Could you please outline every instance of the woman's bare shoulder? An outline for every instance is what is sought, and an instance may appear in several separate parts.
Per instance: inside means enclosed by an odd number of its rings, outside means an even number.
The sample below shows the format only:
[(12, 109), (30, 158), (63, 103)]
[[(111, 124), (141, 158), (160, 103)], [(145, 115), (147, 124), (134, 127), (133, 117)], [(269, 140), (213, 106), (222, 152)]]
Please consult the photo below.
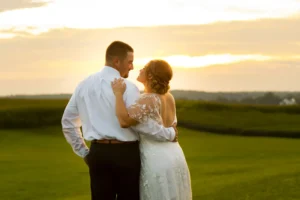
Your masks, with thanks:
[(173, 95), (169, 92), (167, 93), (165, 94), (167, 95), (165, 95), (167, 103), (171, 105), (175, 106), (176, 102), (175, 104), (175, 99)]
[(169, 92), (167, 94), (166, 92), (166, 97), (171, 100), (175, 102), (175, 99), (173, 95)]

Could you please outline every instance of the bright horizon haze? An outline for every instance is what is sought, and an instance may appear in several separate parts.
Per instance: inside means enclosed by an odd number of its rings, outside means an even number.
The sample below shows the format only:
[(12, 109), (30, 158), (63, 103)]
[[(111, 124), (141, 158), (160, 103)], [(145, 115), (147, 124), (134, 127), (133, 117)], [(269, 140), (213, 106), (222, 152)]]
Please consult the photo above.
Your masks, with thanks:
[(121, 40), (131, 45), (135, 51), (135, 69), (130, 72), (129, 79), (138, 85), (141, 90), (143, 86), (135, 81), (139, 71), (149, 60), (158, 58), (167, 60), (174, 68), (174, 77), (171, 83), (171, 89), (207, 91), (300, 91), (300, 0), (279, 1), (263, 0), (258, 1), (232, 0), (222, 2), (214, 0), (164, 0), (144, 1), (132, 0), (124, 1), (70, 0), (11, 0), (0, 2), (0, 58), (1, 62), (0, 87), (0, 95), (72, 93), (79, 82), (91, 74), (100, 70), (104, 65), (105, 50), (110, 43), (115, 40)]

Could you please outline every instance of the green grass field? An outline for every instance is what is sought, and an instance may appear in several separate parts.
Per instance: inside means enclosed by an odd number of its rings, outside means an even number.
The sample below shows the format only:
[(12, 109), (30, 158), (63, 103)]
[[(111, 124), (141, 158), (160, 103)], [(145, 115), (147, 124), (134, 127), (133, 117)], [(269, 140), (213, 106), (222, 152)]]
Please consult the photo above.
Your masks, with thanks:
[[(198, 132), (180, 128), (180, 143), (184, 151), (191, 171), (194, 200), (300, 200), (300, 140), (294, 139), (228, 136)], [(88, 169), (82, 160), (74, 154), (62, 135), (61, 129), (57, 126), (40, 129), (10, 130), (0, 130), (0, 143), (1, 147), (0, 156), (0, 169), (1, 173), (0, 200), (90, 200)]]
[[(196, 129), (196, 130), (239, 135), (255, 135), (283, 137), (295, 137), (300, 138), (300, 106), (277, 106), (255, 105), (243, 105), (223, 104), (212, 102), (194, 101), (176, 100), (177, 109), (177, 113), (179, 124), (183, 127)], [(0, 129), (33, 128), (48, 126), (60, 125), (61, 117), (68, 100), (66, 99), (61, 100), (33, 99), (0, 99)]]
[(300, 106), (281, 106), (259, 105), (222, 104), (213, 102), (191, 101), (179, 101), (176, 102), (177, 106), (178, 123), (187, 128), (193, 128), (197, 130), (238, 135), (246, 135), (286, 137), (295, 137), (300, 138)]

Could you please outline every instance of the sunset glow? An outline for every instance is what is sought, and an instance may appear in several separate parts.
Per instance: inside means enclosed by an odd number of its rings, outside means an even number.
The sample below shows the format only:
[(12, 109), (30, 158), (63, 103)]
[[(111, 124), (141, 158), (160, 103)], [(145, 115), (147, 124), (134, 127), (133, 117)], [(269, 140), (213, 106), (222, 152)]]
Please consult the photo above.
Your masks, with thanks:
[(268, 56), (256, 55), (237, 55), (226, 54), (222, 55), (210, 55), (193, 57), (189, 56), (181, 55), (177, 55), (165, 57), (161, 57), (147, 58), (138, 59), (135, 61), (135, 65), (139, 66), (143, 66), (152, 59), (163, 59), (167, 61), (172, 67), (185, 68), (194, 68), (210, 66), (210, 65), (223, 64), (233, 63), (247, 60), (251, 60), (262, 61), (271, 59), (272, 58)]
[(92, 74), (102, 69), (105, 63), (105, 50), (112, 41), (120, 40), (129, 44), (134, 48), (134, 69), (130, 73), (129, 80), (135, 82), (141, 90), (144, 86), (136, 81), (140, 69), (151, 59), (163, 59), (169, 62), (173, 68), (174, 76), (171, 82), (171, 89), (214, 91), (277, 91), (300, 90), (300, 33), (300, 0), (294, 0), (228, 0), (224, 1), (216, 0), (154, 0), (150, 1), (130, 0), (125, 1), (121, 0), (102, 1), (98, 0), (2, 0), (0, 6), (0, 95), (21, 94), (56, 93), (71, 93), (80, 81)]
[[(191, 0), (186, 1), (180, 0), (154, 0), (150, 2), (135, 0), (120, 1), (114, 0), (110, 1), (88, 0), (56, 0), (48, 1), (39, 0), (31, 2), (49, 2), (45, 6), (10, 10), (0, 13), (0, 30), (23, 29), (27, 32), (35, 34), (44, 32), (47, 30), (58, 28), (76, 28), (81, 29), (110, 28), (132, 26), (147, 26), (170, 25), (197, 24), (205, 24), (223, 21), (244, 20), (253, 20), (263, 18), (271, 18), (286, 17), (295, 15), (299, 12), (300, 2), (296, 0), (286, 0), (284, 4), (279, 0), (250, 1), (246, 0), (231, 0), (227, 1), (211, 0), (203, 0), (199, 1)], [(25, 28), (30, 26), (30, 30)]]

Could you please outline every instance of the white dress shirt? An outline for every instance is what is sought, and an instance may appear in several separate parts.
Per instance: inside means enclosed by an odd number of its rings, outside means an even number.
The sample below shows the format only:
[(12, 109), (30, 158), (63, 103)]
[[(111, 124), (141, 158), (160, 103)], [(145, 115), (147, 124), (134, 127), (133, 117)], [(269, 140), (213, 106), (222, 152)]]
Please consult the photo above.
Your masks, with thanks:
[[(81, 157), (85, 157), (89, 151), (84, 139), (90, 141), (96, 139), (116, 139), (122, 141), (135, 141), (140, 139), (137, 133), (145, 134), (153, 137), (153, 139), (164, 141), (172, 141), (175, 137), (175, 132), (173, 128), (166, 128), (158, 124), (138, 124), (137, 126), (129, 128), (121, 128), (117, 117), (115, 107), (115, 96), (111, 87), (111, 82), (116, 78), (120, 78), (120, 73), (115, 69), (111, 67), (105, 66), (101, 71), (91, 75), (80, 83), (75, 90), (65, 109), (62, 119), (62, 126), (64, 135), (67, 141), (72, 147), (75, 153)], [(138, 88), (131, 82), (125, 79), (126, 89), (123, 98), (127, 107), (128, 107), (136, 102), (140, 95)], [(80, 127), (82, 127), (82, 133), (81, 131)]]

